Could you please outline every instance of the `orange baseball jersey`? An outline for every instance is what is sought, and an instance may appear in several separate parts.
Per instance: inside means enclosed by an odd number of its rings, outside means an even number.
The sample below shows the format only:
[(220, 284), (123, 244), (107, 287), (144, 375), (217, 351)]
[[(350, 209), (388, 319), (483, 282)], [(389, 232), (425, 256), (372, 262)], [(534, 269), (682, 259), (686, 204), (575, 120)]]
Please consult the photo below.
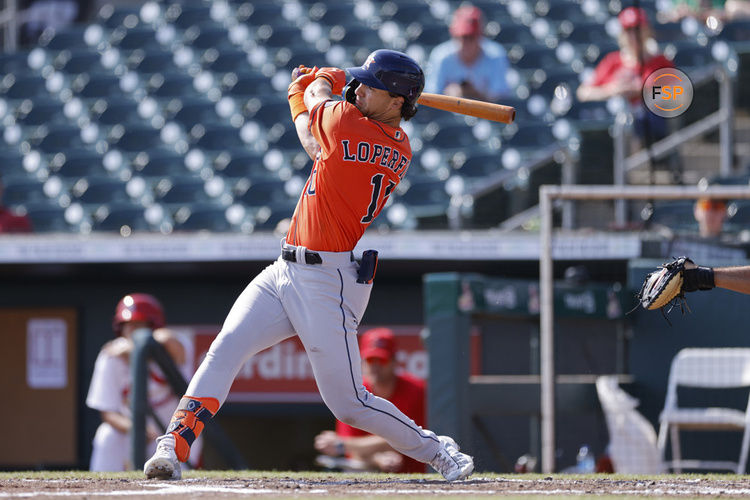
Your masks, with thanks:
[(294, 213), (286, 240), (288, 244), (306, 247), (311, 250), (337, 252), (352, 251), (367, 227), (378, 215), (389, 197), (407, 171), (412, 157), (409, 139), (401, 128), (394, 128), (366, 117), (352, 104), (346, 101), (326, 101), (316, 106), (310, 114), (309, 128), (321, 148)]

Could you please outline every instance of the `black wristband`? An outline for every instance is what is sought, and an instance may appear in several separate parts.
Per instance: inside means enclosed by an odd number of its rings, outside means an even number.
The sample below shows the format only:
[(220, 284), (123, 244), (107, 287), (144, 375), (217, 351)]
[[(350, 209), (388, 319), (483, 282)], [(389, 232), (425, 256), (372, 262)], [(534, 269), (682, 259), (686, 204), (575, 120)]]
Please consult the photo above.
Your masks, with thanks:
[(709, 290), (715, 288), (714, 277), (714, 270), (710, 267), (698, 267), (696, 268), (683, 270), (683, 283), (682, 290), (685, 292), (692, 292), (698, 290)]

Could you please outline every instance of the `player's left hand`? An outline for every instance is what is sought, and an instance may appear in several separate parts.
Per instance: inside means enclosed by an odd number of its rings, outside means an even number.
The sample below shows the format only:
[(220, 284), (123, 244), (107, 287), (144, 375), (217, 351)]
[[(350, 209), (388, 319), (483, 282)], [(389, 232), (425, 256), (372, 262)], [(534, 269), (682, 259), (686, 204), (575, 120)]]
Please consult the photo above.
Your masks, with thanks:
[(333, 95), (340, 95), (346, 85), (346, 75), (345, 71), (338, 68), (330, 67), (322, 67), (316, 73), (316, 78), (323, 78), (331, 84)]

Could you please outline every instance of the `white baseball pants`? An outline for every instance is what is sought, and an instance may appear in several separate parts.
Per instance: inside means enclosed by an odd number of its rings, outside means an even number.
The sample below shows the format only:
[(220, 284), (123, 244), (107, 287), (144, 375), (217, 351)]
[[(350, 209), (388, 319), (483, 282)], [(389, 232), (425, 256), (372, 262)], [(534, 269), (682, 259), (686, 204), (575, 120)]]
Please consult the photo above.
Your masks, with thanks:
[(337, 419), (353, 426), (382, 437), (396, 450), (419, 461), (428, 462), (433, 459), (441, 445), (433, 432), (421, 428), (389, 402), (368, 392), (362, 383), (361, 364), (356, 331), (368, 303), (372, 285), (356, 283), (358, 264), (352, 260), (350, 252), (318, 252), (323, 264), (304, 264), (305, 247), (284, 247), (295, 251), (296, 263), (279, 259), (262, 271), (242, 292), (231, 309), (220, 332), (190, 383), (186, 394), (195, 397), (215, 397), (223, 405), (233, 381), (242, 365), (249, 357), (293, 335), (298, 335), (307, 353), (322, 399)]

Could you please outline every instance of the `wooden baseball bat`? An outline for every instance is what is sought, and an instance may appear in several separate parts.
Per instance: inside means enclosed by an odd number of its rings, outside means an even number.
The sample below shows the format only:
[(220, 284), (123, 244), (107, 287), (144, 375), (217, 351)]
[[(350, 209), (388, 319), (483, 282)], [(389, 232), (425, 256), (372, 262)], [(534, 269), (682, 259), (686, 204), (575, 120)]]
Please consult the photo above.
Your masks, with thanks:
[(458, 97), (453, 97), (445, 95), (428, 93), (422, 93), (417, 102), (423, 105), (443, 110), (490, 120), (508, 124), (512, 123), (515, 117), (515, 110), (513, 107), (487, 102)]

